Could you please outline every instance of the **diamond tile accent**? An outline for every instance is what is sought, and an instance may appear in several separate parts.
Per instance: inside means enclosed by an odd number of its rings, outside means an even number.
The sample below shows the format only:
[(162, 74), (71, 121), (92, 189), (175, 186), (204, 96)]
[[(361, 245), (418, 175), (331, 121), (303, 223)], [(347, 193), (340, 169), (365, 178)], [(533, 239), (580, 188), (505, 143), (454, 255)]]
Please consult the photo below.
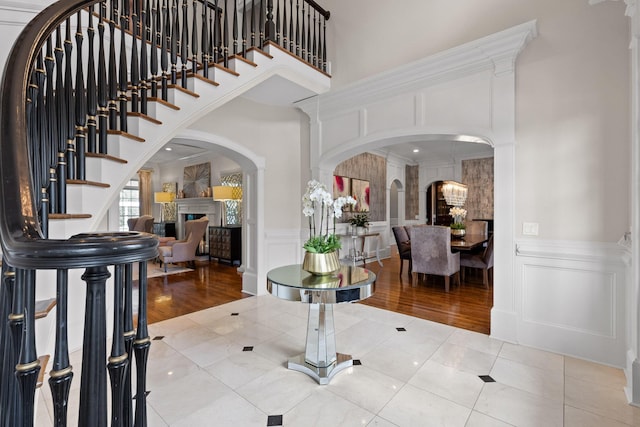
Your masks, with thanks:
[(485, 383), (492, 382), (496, 382), (491, 376), (487, 375), (479, 375), (479, 378), (485, 382)]
[(402, 327), (397, 327), (396, 330), (400, 332), (405, 332), (406, 330), (406, 328)]
[(352, 362), (352, 363), (354, 366), (358, 366), (362, 365), (361, 360), (357, 359), (353, 359)]
[(237, 316), (240, 314), (237, 312), (233, 312), (235, 313), (231, 313), (231, 316)]
[(243, 346), (243, 351), (253, 351), (253, 348), (255, 347), (251, 346), (245, 346), (244, 348)]
[(267, 426), (282, 426), (283, 424), (283, 415), (269, 415), (268, 418), (267, 422)]
[(154, 340), (163, 340), (164, 336), (157, 336), (152, 339)]

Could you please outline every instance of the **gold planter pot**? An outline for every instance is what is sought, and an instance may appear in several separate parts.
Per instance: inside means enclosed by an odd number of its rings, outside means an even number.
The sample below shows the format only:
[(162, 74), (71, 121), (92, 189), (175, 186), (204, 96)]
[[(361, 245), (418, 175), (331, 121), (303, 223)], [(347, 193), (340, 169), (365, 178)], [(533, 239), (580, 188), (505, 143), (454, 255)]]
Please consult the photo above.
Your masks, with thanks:
[(452, 237), (457, 238), (461, 238), (465, 236), (466, 232), (466, 230), (464, 229), (456, 229), (452, 228), (451, 231), (451, 233)]
[(340, 264), (337, 251), (326, 253), (314, 253), (306, 252), (303, 260), (302, 269), (314, 275), (328, 275), (340, 268)]

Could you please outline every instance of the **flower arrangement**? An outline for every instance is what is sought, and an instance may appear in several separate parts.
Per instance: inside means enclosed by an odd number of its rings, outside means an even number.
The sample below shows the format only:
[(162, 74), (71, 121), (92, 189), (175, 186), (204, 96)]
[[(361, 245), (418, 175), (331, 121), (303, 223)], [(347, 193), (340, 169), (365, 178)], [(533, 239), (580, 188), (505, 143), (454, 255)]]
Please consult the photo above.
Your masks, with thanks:
[(302, 199), (303, 205), (303, 215), (309, 218), (309, 238), (303, 246), (306, 251), (312, 253), (328, 253), (341, 248), (340, 238), (335, 235), (335, 223), (337, 219), (342, 217), (342, 210), (345, 205), (355, 205), (356, 201), (353, 197), (349, 196), (332, 199), (332, 195), (328, 192), (325, 185), (315, 180), (310, 180), (307, 185), (307, 189)]
[(449, 226), (453, 229), (465, 229), (465, 225), (463, 221), (466, 216), (467, 212), (466, 210), (460, 207), (451, 207), (449, 213), (449, 215), (453, 217), (454, 222)]
[(361, 212), (354, 215), (349, 219), (349, 223), (353, 226), (360, 227), (368, 227), (369, 223), (369, 219), (368, 212), (364, 211)]

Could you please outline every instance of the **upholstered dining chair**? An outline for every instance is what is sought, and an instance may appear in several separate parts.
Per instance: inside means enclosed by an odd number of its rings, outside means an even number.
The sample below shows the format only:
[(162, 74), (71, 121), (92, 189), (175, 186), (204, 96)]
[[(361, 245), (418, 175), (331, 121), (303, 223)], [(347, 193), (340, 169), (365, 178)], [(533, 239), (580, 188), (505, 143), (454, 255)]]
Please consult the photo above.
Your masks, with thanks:
[(411, 246), (411, 242), (409, 234), (407, 230), (404, 226), (393, 226), (392, 229), (397, 246), (401, 263), (400, 268), (400, 275), (402, 275), (404, 261), (408, 259), (409, 267), (408, 272), (410, 276), (412, 272)]
[(478, 234), (487, 235), (488, 233), (488, 222), (486, 221), (477, 221), (473, 220), (475, 221), (470, 221), (466, 222), (466, 233), (471, 234)]
[(464, 280), (465, 271), (466, 267), (471, 268), (482, 269), (483, 273), (483, 284), (485, 288), (489, 288), (489, 270), (493, 271), (493, 235), (491, 235), (487, 243), (487, 246), (483, 252), (479, 254), (470, 254), (462, 253), (460, 257), (460, 261), (462, 280)]
[(196, 251), (207, 228), (209, 221), (207, 217), (203, 217), (195, 220), (190, 220), (185, 222), (185, 234), (186, 238), (183, 240), (175, 240), (167, 242), (165, 246), (159, 246), (158, 251), (159, 260), (164, 264), (164, 269), (166, 273), (168, 263), (187, 262), (193, 263), (195, 261)]
[(153, 228), (154, 218), (149, 215), (144, 215), (142, 216), (128, 219), (127, 224), (130, 231), (137, 231), (149, 233), (153, 233)]
[(450, 276), (454, 275), (454, 280), (456, 277), (459, 285), (460, 281), (460, 253), (451, 253), (451, 232), (449, 227), (442, 226), (420, 225), (411, 227), (411, 244), (412, 268), (413, 273), (417, 273), (444, 276), (445, 282), (445, 291), (449, 293), (450, 285)]

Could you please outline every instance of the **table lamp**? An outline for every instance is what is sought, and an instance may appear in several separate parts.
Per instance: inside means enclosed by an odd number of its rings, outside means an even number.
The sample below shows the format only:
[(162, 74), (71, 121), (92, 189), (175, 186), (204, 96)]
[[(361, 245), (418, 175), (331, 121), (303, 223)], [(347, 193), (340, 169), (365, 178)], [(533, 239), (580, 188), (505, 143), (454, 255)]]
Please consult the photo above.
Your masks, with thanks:
[(242, 188), (238, 186), (223, 186), (213, 186), (212, 189), (213, 196), (213, 200), (221, 202), (221, 226), (227, 226), (226, 209), (226, 201), (238, 200), (242, 199)]
[(161, 209), (160, 222), (164, 222), (164, 211), (167, 204), (173, 202), (175, 198), (175, 193), (167, 192), (154, 192), (154, 202), (162, 205)]

